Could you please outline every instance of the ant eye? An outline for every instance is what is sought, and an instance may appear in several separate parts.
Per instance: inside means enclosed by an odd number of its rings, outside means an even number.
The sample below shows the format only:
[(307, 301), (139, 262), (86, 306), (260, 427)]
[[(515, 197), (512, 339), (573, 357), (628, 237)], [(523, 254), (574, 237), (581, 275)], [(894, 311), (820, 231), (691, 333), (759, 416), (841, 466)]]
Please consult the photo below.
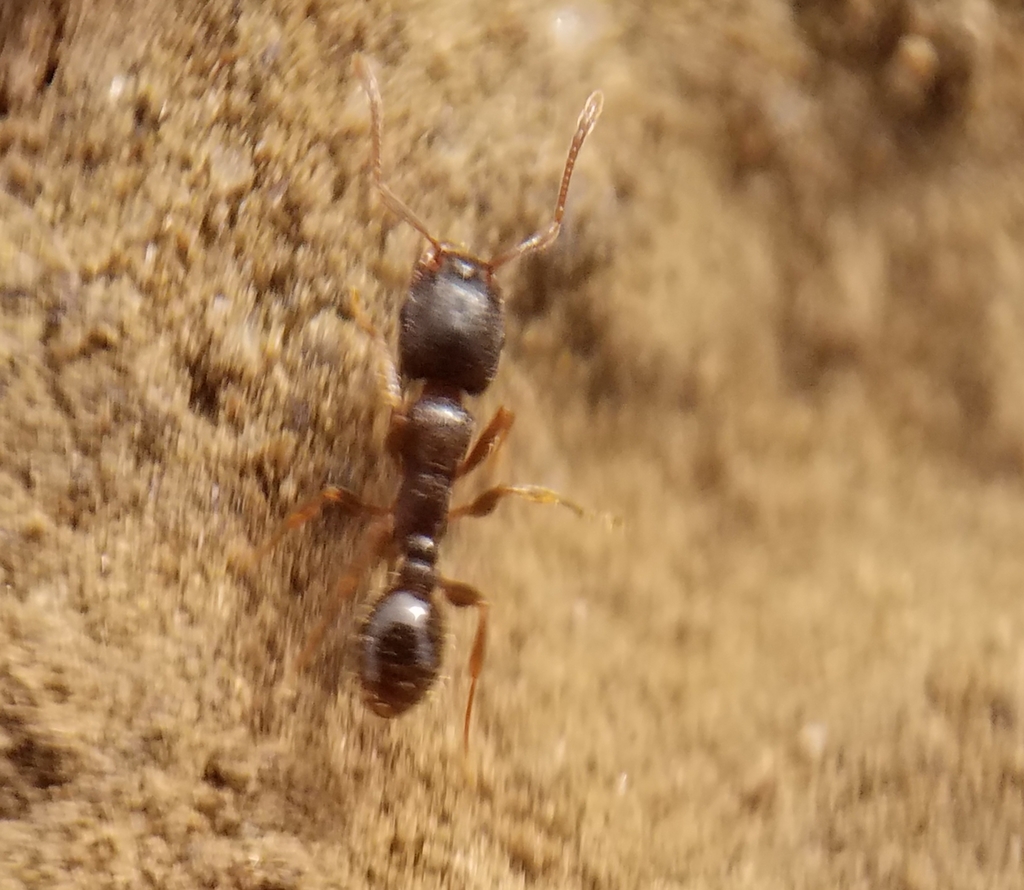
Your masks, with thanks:
[(436, 679), (440, 665), (442, 630), (440, 612), (429, 601), (425, 601), (407, 591), (399, 590), (388, 594), (377, 603), (364, 624), (362, 639), (360, 676), (369, 707), (380, 716), (394, 716), (403, 712), (420, 700)]

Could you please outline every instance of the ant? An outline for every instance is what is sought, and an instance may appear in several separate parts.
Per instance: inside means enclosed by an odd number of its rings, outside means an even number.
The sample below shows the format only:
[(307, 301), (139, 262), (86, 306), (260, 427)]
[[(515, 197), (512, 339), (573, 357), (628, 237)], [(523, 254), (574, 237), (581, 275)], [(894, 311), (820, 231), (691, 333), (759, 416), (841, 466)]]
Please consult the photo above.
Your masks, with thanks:
[(536, 486), (497, 485), (462, 506), (451, 507), (452, 486), (500, 449), (513, 423), (514, 413), (502, 406), (473, 442), (474, 420), (463, 403), (465, 396), (480, 396), (494, 380), (504, 342), (503, 300), (493, 273), (514, 260), (552, 245), (560, 230), (570, 180), (578, 153), (602, 111), (603, 95), (594, 91), (585, 104), (568, 152), (552, 222), (544, 229), (488, 261), (438, 239), (381, 178), (382, 102), (377, 80), (368, 62), (358, 54), (353, 65), (368, 98), (371, 115), (373, 185), (389, 210), (417, 230), (429, 244), (412, 272), (408, 293), (400, 311), (397, 367), (385, 340), (362, 311), (355, 291), (352, 295), (352, 318), (377, 343), (382, 354), (384, 389), (392, 413), (386, 447), (401, 463), (403, 481), (391, 506), (369, 504), (347, 489), (331, 486), (289, 515), (260, 551), (272, 548), (284, 534), (316, 517), (328, 502), (372, 518), (351, 567), (337, 584), (326, 611), (295, 662), (298, 671), (309, 661), (363, 577), (381, 560), (398, 567), (393, 582), (362, 623), (359, 651), (359, 675), (367, 707), (380, 717), (398, 716), (420, 701), (439, 676), (445, 620), (436, 596), (439, 589), (452, 607), (477, 609), (478, 625), (469, 661), (471, 681), (463, 726), (464, 745), (467, 749), (473, 704), (484, 658), (489, 606), (481, 593), (471, 585), (440, 576), (436, 569), (439, 545), (452, 520), (489, 515), (505, 497), (513, 496), (537, 503), (562, 505), (585, 517), (586, 510), (552, 491)]

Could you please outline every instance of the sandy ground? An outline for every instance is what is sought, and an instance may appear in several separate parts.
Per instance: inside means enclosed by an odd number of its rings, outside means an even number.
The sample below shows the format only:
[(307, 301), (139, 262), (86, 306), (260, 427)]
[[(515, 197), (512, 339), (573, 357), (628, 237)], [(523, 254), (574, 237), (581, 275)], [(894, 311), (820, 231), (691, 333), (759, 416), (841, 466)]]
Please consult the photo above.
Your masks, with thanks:
[[(863, 0), (624, 2), (249, 0), (3, 0), (0, 12), (0, 888), (582, 887), (587, 888), (991, 888), (1024, 886), (1024, 166), (1024, 18), (1014, 2)], [(460, 744), (474, 616), (450, 611), (445, 677), (428, 701), (394, 722), (366, 712), (348, 658), (354, 614), (347, 613), (304, 675), (289, 669), (358, 542), (363, 524), (335, 510), (291, 536), (253, 572), (243, 558), (297, 502), (335, 481), (384, 503), (395, 489), (373, 346), (351, 320), (351, 287), (390, 338), (420, 239), (384, 210), (368, 183), (368, 110), (349, 66), (357, 49), (377, 61), (386, 110), (385, 167), (393, 185), (441, 235), (490, 255), (546, 221), (575, 119), (590, 89), (605, 90), (605, 112), (580, 158), (565, 229), (555, 249), (503, 271), (509, 334), (498, 381), (473, 408), (481, 420), (503, 403), (518, 413), (506, 452), (465, 489), (500, 479), (546, 484), (625, 520), (619, 531), (551, 508), (507, 503), (492, 517), (458, 525), (444, 544), (443, 570), (486, 591), (493, 629), (467, 759)], [(378, 571), (361, 590), (369, 603), (386, 582)]]

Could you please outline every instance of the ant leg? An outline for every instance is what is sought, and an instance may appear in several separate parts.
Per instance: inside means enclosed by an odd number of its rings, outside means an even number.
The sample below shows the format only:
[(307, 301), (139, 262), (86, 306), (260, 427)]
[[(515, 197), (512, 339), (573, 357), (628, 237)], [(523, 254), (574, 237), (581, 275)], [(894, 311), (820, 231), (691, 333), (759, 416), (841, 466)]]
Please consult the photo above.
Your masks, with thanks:
[(324, 615), (310, 634), (305, 645), (294, 663), (294, 672), (300, 673), (314, 653), (319, 647), (328, 629), (337, 619), (344, 603), (351, 599), (357, 589), (360, 580), (387, 551), (392, 544), (394, 529), (393, 520), (389, 514), (387, 518), (377, 520), (366, 533), (363, 545), (357, 557), (350, 568), (337, 584), (329, 601)]
[(440, 579), (439, 583), (450, 603), (457, 608), (474, 607), (478, 610), (478, 625), (469, 661), (469, 665), (471, 681), (464, 721), (464, 748), (468, 751), (469, 741), (469, 730), (472, 711), (478, 681), (484, 661), (489, 609), (488, 603), (477, 589), (467, 584), (446, 579)]
[(564, 506), (583, 519), (595, 515), (583, 507), (551, 490), (537, 486), (522, 486), (500, 485), (485, 491), (468, 504), (456, 507), (449, 512), (449, 521), (464, 517), (483, 517), (493, 512), (504, 497), (515, 496), (538, 504), (554, 504)]
[(386, 339), (375, 326), (363, 307), (358, 288), (352, 286), (349, 295), (349, 310), (356, 325), (375, 342), (379, 356), (381, 380), (386, 401), (393, 412), (404, 413), (400, 378)]
[(501, 406), (495, 414), (459, 466), (456, 472), (456, 478), (461, 478), (472, 471), (489, 457), (497, 453), (507, 437), (514, 420), (514, 412)]
[(387, 449), (394, 455), (401, 455), (403, 446), (403, 438), (407, 425), (407, 405), (403, 396), (400, 378), (395, 362), (391, 355), (386, 339), (373, 324), (362, 305), (357, 288), (350, 289), (350, 310), (354, 323), (376, 343), (381, 368), (380, 373), (385, 400), (391, 411), (390, 425), (386, 438)]
[(351, 511), (381, 516), (389, 514), (389, 509), (367, 503), (349, 490), (335, 486), (328, 486), (316, 496), (297, 508), (285, 518), (275, 531), (256, 551), (252, 561), (257, 561), (276, 546), (287, 533), (300, 527), (317, 516), (327, 503), (335, 503)]

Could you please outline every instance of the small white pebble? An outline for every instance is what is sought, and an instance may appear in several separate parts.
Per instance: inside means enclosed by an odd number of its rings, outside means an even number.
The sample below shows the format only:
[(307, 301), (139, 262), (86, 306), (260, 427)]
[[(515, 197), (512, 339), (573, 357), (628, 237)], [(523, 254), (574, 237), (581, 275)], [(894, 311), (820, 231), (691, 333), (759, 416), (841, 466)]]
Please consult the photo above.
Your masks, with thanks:
[(240, 150), (216, 145), (211, 151), (209, 157), (209, 170), (212, 189), (221, 197), (229, 197), (243, 194), (251, 188), (254, 176), (254, 168), (251, 160)]
[(811, 722), (803, 726), (799, 732), (798, 743), (801, 751), (808, 760), (815, 763), (820, 761), (824, 754), (828, 738), (828, 729), (822, 722)]
[(607, 20), (595, 3), (578, 3), (576, 4), (563, 4), (557, 7), (549, 19), (549, 32), (552, 42), (559, 53), (578, 53), (586, 50), (603, 35), (607, 28)]
[(121, 99), (125, 92), (127, 84), (127, 79), (121, 75), (117, 75), (112, 79), (109, 88), (108, 95), (110, 102), (116, 102)]
[(888, 88), (891, 99), (907, 111), (911, 112), (921, 110), (925, 105), (938, 77), (940, 64), (937, 50), (932, 41), (923, 35), (909, 34), (902, 38), (889, 64), (887, 75)]

